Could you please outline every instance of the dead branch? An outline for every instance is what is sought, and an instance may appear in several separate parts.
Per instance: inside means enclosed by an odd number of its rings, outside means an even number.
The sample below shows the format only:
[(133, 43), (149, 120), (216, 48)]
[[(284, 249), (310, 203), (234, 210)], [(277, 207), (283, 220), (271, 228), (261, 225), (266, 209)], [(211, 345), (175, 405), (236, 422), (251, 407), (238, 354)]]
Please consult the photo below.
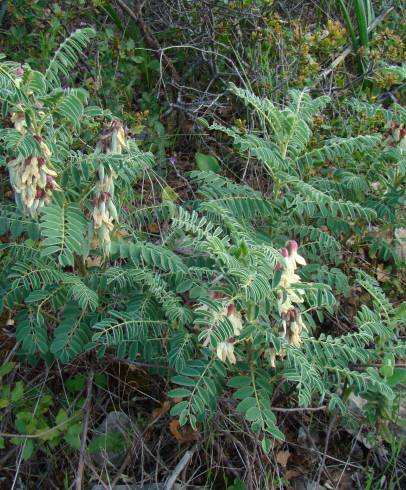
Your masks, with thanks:
[(193, 456), (197, 448), (197, 444), (190, 450), (186, 451), (182, 458), (176, 466), (171, 475), (168, 479), (166, 484), (165, 486), (165, 490), (172, 490), (173, 487), (179, 475), (182, 471), (188, 464)]
[(164, 63), (170, 72), (173, 80), (177, 82), (180, 81), (180, 75), (162, 48), (148, 25), (146, 24), (142, 15), (142, 10), (146, 0), (140, 1), (136, 1), (135, 4), (134, 11), (122, 0), (117, 0), (117, 2), (122, 9), (136, 22), (148, 47), (153, 50), (158, 59)]

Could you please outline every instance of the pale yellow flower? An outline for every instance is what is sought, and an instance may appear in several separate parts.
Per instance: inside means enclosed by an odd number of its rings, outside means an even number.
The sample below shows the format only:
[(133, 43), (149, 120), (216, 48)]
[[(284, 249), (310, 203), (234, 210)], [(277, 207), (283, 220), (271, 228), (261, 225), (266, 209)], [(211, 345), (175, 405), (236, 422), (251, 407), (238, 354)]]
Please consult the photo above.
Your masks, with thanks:
[(294, 262), (296, 269), (296, 264), (298, 264), (304, 266), (307, 264), (305, 259), (298, 253), (298, 245), (296, 241), (293, 240), (288, 243), (289, 257), (292, 262)]
[(231, 323), (233, 327), (234, 333), (235, 336), (239, 336), (241, 333), (243, 329), (242, 317), (240, 313), (238, 312), (233, 304), (230, 304), (227, 309), (226, 314)]
[(23, 112), (17, 112), (11, 115), (11, 122), (13, 123), (16, 130), (22, 133), (25, 133), (26, 129), (26, 127), (25, 116)]
[(234, 352), (234, 345), (228, 342), (220, 342), (217, 347), (217, 356), (222, 362), (226, 362), (227, 359), (231, 364), (235, 364), (236, 362), (236, 358)]
[(271, 367), (274, 368), (276, 367), (276, 354), (275, 349), (271, 348), (269, 354), (269, 359)]
[(301, 340), (300, 333), (301, 329), (298, 324), (297, 322), (292, 322), (290, 325), (290, 344), (296, 347), (300, 347), (302, 343), (302, 338)]

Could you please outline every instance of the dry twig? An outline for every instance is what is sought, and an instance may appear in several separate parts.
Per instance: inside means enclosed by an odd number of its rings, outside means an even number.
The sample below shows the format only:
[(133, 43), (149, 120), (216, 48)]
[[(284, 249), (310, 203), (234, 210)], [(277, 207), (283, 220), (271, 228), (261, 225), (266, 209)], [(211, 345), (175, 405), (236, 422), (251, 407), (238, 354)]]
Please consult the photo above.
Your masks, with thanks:
[(180, 76), (177, 70), (164, 51), (149, 27), (145, 22), (142, 15), (142, 11), (145, 1), (136, 1), (135, 4), (134, 11), (122, 0), (117, 0), (117, 2), (120, 6), (138, 25), (148, 47), (152, 49), (158, 58), (163, 61), (170, 72), (173, 80), (178, 81), (180, 80)]
[(82, 490), (82, 484), (83, 474), (85, 459), (86, 446), (88, 429), (90, 413), (91, 402), (93, 382), (93, 371), (91, 371), (87, 383), (87, 387), (85, 404), (84, 411), (84, 417), (80, 451), (79, 460), (76, 478), (75, 485), (76, 490)]
[(182, 471), (188, 464), (193, 456), (197, 448), (196, 444), (192, 449), (185, 452), (185, 453), (179, 462), (176, 466), (171, 475), (168, 479), (166, 484), (164, 490), (172, 490), (177, 478)]

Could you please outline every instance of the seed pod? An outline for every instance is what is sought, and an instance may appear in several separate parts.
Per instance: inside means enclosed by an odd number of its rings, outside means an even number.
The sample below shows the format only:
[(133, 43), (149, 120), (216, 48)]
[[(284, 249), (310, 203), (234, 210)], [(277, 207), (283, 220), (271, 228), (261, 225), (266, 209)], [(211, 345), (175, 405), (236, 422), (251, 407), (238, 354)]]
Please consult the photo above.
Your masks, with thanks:
[(19, 172), (14, 171), (13, 173), (14, 175), (14, 187), (16, 192), (20, 193), (21, 191), (22, 183), (21, 176)]
[(104, 215), (106, 211), (106, 205), (104, 200), (102, 200), (99, 205), (99, 210), (101, 215)]
[(98, 177), (101, 183), (102, 181), (103, 183), (105, 176), (105, 170), (103, 165), (101, 163), (98, 168)]
[(114, 180), (112, 180), (108, 191), (109, 192), (111, 197), (115, 196), (114, 195)]
[(35, 215), (38, 209), (38, 207), (40, 203), (41, 202), (39, 198), (36, 198), (33, 202), (32, 206), (31, 207), (30, 212), (32, 216), (36, 216)]
[(16, 193), (15, 196), (15, 201), (18, 209), (22, 210), (23, 208), (24, 210), (24, 206), (21, 193)]
[(118, 222), (118, 214), (115, 206), (112, 200), (110, 199), (108, 202), (108, 209), (113, 220), (114, 220)]

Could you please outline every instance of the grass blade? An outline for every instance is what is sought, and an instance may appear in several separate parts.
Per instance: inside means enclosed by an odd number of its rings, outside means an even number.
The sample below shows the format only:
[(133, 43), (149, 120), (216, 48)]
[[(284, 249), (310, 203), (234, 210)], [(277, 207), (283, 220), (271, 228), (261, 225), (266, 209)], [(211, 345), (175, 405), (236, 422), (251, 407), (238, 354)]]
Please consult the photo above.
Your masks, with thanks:
[(359, 46), (357, 38), (351, 18), (348, 10), (343, 0), (338, 0), (339, 5), (342, 12), (343, 18), (350, 36), (352, 45), (355, 52), (358, 50), (358, 46)]
[(369, 43), (368, 38), (368, 27), (366, 14), (363, 0), (355, 0), (355, 13), (357, 21), (360, 41), (361, 46), (367, 48)]

